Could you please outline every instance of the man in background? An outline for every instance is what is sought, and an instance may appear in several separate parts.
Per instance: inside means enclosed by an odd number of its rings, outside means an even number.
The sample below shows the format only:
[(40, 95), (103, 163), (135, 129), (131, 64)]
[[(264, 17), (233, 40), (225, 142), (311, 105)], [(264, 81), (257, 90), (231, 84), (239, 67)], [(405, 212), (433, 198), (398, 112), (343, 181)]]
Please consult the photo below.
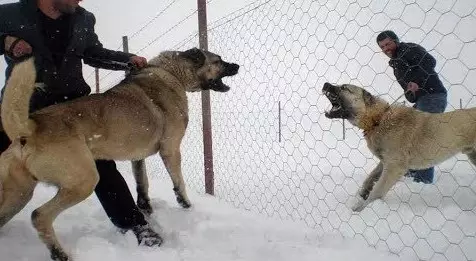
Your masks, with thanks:
[[(387, 55), (390, 59), (389, 64), (394, 70), (394, 74), (398, 82), (403, 89), (406, 98), (410, 103), (414, 103), (413, 107), (419, 110), (431, 113), (441, 113), (445, 111), (447, 104), (447, 91), (443, 85), (435, 71), (436, 61), (434, 57), (430, 54), (421, 46), (415, 43), (404, 42), (400, 42), (398, 36), (392, 31), (388, 30), (382, 32), (378, 35), (376, 40), (383, 53)], [(415, 182), (422, 182), (428, 184), (432, 183), (434, 178), (434, 167), (421, 170), (410, 170), (407, 176), (413, 177)]]
[[(127, 63), (129, 62), (140, 68), (148, 64), (146, 59), (132, 54), (114, 51), (104, 48), (94, 31), (95, 21), (94, 15), (78, 5), (81, 0), (20, 0), (19, 2), (0, 5), (0, 55), (4, 55), (7, 63), (6, 75), (7, 81), (15, 63), (24, 56), (34, 55), (37, 72), (36, 84), (40, 87), (35, 90), (30, 102), (30, 111), (32, 112), (53, 104), (60, 103), (90, 94), (91, 90), (85, 81), (82, 74), (82, 58), (86, 64), (104, 69), (119, 70), (111, 61)], [(116, 168), (115, 162), (111, 160), (97, 160), (96, 164), (100, 177), (95, 192), (106, 213), (114, 225), (124, 230), (132, 230), (140, 244), (149, 246), (160, 245), (162, 241), (161, 237), (152, 229), (135, 203), (125, 181)], [(9, 147), (10, 141), (3, 129), (0, 133), (0, 152), (4, 151)]]

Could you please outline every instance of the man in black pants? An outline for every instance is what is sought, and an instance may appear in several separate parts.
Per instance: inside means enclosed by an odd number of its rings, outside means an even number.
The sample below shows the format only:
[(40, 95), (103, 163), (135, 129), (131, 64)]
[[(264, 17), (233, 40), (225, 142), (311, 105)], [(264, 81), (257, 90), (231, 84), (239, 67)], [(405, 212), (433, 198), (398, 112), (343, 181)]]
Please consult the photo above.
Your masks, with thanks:
[[(94, 31), (95, 19), (94, 15), (79, 6), (80, 0), (21, 0), (16, 3), (0, 5), (0, 55), (4, 55), (7, 63), (6, 78), (8, 78), (15, 63), (19, 58), (28, 55), (35, 56), (37, 75), (36, 85), (40, 87), (35, 90), (30, 102), (30, 111), (32, 112), (50, 105), (63, 102), (87, 95), (91, 92), (82, 75), (82, 59), (87, 64), (96, 67), (113, 70), (122, 69), (105, 61), (130, 62), (140, 68), (147, 64), (147, 59), (132, 54), (114, 51), (103, 48)], [(95, 193), (113, 224), (123, 230), (132, 230), (136, 236), (139, 244), (150, 246), (162, 244), (162, 239), (149, 225), (135, 203), (125, 181), (116, 168), (115, 162), (110, 160), (97, 160), (96, 164), (100, 177)], [(3, 129), (0, 133), (0, 152), (4, 151), (9, 147), (10, 141)]]

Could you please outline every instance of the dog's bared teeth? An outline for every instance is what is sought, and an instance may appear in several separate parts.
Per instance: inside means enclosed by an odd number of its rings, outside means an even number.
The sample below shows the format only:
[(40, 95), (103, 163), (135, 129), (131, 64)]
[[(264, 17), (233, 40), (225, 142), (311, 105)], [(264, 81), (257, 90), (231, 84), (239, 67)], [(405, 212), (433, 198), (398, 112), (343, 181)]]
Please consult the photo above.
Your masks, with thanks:
[(334, 112), (340, 110), (342, 108), (341, 105), (336, 105), (331, 108), (330, 112)]

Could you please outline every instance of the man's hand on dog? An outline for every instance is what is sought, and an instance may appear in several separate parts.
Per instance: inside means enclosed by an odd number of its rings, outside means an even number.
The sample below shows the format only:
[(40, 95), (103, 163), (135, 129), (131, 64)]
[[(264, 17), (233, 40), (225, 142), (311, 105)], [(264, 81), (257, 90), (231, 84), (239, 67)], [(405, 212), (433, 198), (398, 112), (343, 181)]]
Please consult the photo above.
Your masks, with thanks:
[(138, 69), (145, 67), (147, 64), (148, 63), (146, 58), (145, 57), (137, 56), (133, 56), (130, 58), (130, 62), (135, 65)]
[(417, 91), (418, 91), (419, 87), (418, 84), (417, 84), (413, 82), (409, 82), (407, 86), (407, 91), (414, 93)]
[[(32, 53), (32, 46), (25, 41), (21, 39), (17, 41), (17, 37), (10, 36), (6, 36), (4, 44), (5, 48), (9, 53), (9, 54), (14, 56), (10, 58), (19, 58)], [(12, 46), (15, 42), (16, 41), (18, 42), (13, 46), (12, 50)]]

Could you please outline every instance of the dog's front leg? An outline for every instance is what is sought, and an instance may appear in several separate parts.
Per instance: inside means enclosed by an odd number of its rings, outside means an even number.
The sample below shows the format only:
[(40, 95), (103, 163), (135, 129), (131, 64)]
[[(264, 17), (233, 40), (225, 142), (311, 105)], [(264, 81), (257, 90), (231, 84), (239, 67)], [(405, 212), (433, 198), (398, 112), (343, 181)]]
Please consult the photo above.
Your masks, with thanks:
[(353, 211), (360, 212), (364, 207), (370, 203), (368, 200), (369, 195), (372, 190), (374, 186), (375, 182), (377, 182), (381, 176), (383, 171), (383, 166), (382, 162), (379, 162), (379, 163), (366, 178), (362, 185), (362, 187), (358, 192), (357, 199), (358, 197), (357, 201), (352, 208)]
[(368, 176), (364, 182), (361, 189), (358, 194), (364, 200), (368, 199), (369, 194), (373, 187), (375, 183), (376, 182), (377, 182), (381, 175), (383, 170), (383, 165), (380, 161), (379, 163), (372, 171)]
[(191, 207), (191, 203), (187, 195), (182, 173), (181, 168), (181, 155), (180, 150), (178, 147), (176, 150), (170, 151), (165, 151), (160, 153), (165, 166), (172, 180), (174, 187), (173, 189), (176, 196), (177, 201), (183, 208), (187, 208)]
[[(385, 164), (379, 163), (382, 164), (382, 170), (380, 176), (381, 177), (377, 177), (376, 182), (369, 190), (367, 198), (365, 199), (362, 197), (352, 208), (353, 211), (358, 212), (362, 211), (366, 206), (377, 199), (383, 198), (389, 190), (393, 187), (400, 177), (404, 174), (405, 168), (403, 168), (401, 164)], [(379, 166), (378, 166), (372, 172), (369, 176), (364, 184), (371, 181), (372, 185), (374, 181), (370, 179), (372, 174), (377, 175)]]
[(152, 214), (153, 210), (150, 204), (150, 198), (148, 192), (149, 185), (148, 180), (145, 162), (145, 160), (141, 159), (143, 160), (131, 161), (132, 167), (133, 172), (136, 183), (137, 199), (137, 204), (140, 209), (148, 215)]

